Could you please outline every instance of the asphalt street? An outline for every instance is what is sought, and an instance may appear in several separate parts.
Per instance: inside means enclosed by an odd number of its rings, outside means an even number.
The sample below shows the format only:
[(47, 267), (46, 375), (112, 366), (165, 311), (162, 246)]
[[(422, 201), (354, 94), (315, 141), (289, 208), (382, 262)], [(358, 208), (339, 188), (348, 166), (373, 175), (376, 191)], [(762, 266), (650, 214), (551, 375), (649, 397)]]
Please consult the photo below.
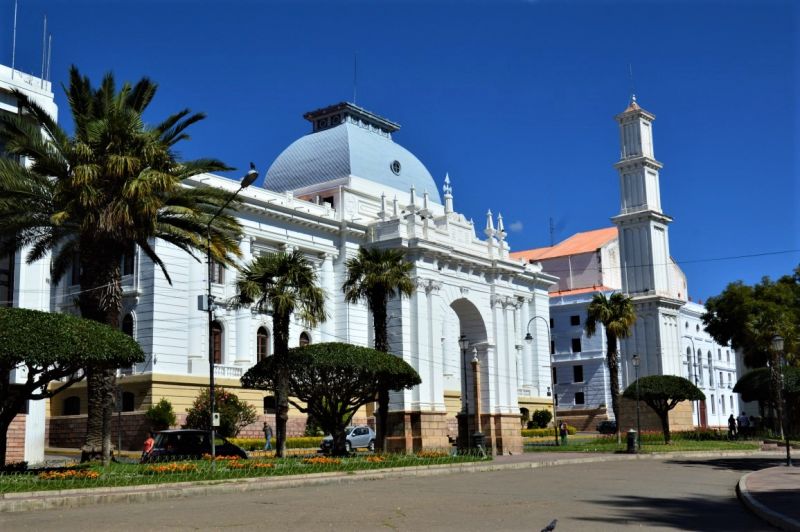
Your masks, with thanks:
[(147, 503), (103, 504), (76, 509), (0, 514), (0, 531), (57, 531), (236, 530), (276, 530), (299, 531), (332, 530), (362, 531), (379, 530), (538, 531), (557, 518), (556, 532), (622, 530), (630, 528), (648, 530), (756, 531), (772, 529), (745, 509), (735, 496), (735, 486), (741, 475), (773, 464), (762, 458), (721, 458), (713, 459), (650, 460), (554, 466), (545, 468), (364, 481), (167, 500)]

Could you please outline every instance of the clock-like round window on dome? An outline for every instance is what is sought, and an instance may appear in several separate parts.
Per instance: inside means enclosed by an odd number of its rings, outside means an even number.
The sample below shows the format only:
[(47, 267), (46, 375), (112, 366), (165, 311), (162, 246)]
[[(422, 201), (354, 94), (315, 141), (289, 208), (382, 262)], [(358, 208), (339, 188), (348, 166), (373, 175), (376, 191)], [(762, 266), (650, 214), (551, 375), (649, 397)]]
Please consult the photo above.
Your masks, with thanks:
[(401, 170), (401, 165), (399, 161), (395, 160), (389, 165), (391, 170), (395, 175), (399, 175)]

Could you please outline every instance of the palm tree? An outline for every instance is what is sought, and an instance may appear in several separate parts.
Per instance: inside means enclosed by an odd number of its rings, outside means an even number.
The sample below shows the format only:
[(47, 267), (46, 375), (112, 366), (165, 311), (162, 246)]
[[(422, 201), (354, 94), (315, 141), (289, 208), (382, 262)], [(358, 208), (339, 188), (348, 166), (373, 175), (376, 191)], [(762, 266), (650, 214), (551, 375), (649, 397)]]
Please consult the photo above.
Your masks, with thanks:
[[(324, 292), (317, 284), (317, 276), (308, 260), (297, 249), (290, 253), (276, 253), (259, 256), (243, 268), (237, 281), (237, 296), (234, 302), (239, 306), (253, 304), (256, 310), (272, 314), (275, 361), (285, 361), (289, 355), (288, 341), (290, 320), (293, 314), (307, 326), (314, 327), (326, 319), (324, 306), (325, 298)], [(289, 402), (289, 378), (286, 365), (279, 362), (277, 366), (278, 375), (275, 380), (276, 418), (276, 456), (283, 457), (285, 453), (286, 431)]]
[[(0, 135), (12, 159), (0, 159), (0, 235), (12, 235), (0, 249), (0, 255), (26, 248), (28, 262), (34, 262), (52, 253), (52, 281), (58, 283), (78, 255), (81, 289), (78, 305), (82, 316), (118, 328), (122, 299), (120, 264), (124, 256), (138, 247), (170, 279), (166, 267), (153, 248), (154, 239), (160, 239), (192, 254), (206, 247), (206, 223), (227, 198), (226, 192), (210, 188), (194, 189), (182, 186), (184, 180), (199, 173), (229, 169), (220, 161), (209, 159), (180, 162), (173, 150), (177, 142), (189, 138), (185, 130), (205, 116), (185, 109), (150, 127), (141, 118), (156, 93), (157, 85), (145, 77), (132, 86), (126, 82), (118, 92), (113, 75), (107, 74), (97, 89), (73, 65), (66, 94), (75, 127), (71, 137), (38, 105), (19, 90), (12, 92), (22, 112), (16, 115), (4, 114), (0, 117)], [(100, 452), (107, 463), (110, 456), (110, 423), (113, 410), (114, 368), (88, 367), (87, 372), (88, 404), (87, 432), (82, 458), (96, 458)], [(239, 252), (237, 244), (240, 227), (233, 217), (219, 216), (211, 228), (210, 249), (216, 260), (229, 264)]]
[[(357, 256), (347, 260), (348, 277), (342, 287), (347, 303), (354, 303), (365, 300), (373, 317), (374, 341), (374, 349), (389, 353), (387, 329), (387, 310), (388, 300), (397, 296), (411, 296), (415, 286), (409, 275), (413, 265), (404, 260), (403, 251), (396, 249), (368, 249), (361, 247)], [(378, 422), (376, 438), (381, 449), (385, 449), (385, 444), (389, 399), (389, 389), (380, 385), (378, 396)]]
[(585, 328), (587, 335), (591, 337), (596, 333), (598, 323), (602, 324), (606, 332), (606, 340), (607, 364), (610, 376), (610, 388), (613, 414), (617, 422), (617, 435), (619, 440), (620, 428), (619, 407), (618, 338), (625, 338), (629, 336), (631, 327), (637, 319), (631, 298), (621, 293), (614, 293), (608, 298), (602, 293), (595, 294), (587, 309), (588, 313)]

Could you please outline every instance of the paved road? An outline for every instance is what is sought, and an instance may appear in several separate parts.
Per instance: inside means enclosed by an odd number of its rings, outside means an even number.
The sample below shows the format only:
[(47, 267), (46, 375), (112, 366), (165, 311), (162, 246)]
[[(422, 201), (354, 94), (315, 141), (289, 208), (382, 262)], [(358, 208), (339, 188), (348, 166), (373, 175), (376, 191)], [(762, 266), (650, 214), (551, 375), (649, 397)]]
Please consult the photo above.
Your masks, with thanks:
[(556, 517), (559, 521), (555, 532), (619, 530), (625, 529), (654, 530), (753, 531), (772, 530), (738, 503), (733, 489), (743, 473), (772, 465), (772, 461), (761, 458), (654, 460), (568, 465), (545, 468), (368, 481), (178, 499), (128, 505), (112, 504), (74, 509), (0, 515), (0, 530), (116, 531), (175, 530), (277, 530), (300, 531), (333, 530), (341, 531), (394, 530), (412, 531), (433, 530), (511, 530), (538, 531)]

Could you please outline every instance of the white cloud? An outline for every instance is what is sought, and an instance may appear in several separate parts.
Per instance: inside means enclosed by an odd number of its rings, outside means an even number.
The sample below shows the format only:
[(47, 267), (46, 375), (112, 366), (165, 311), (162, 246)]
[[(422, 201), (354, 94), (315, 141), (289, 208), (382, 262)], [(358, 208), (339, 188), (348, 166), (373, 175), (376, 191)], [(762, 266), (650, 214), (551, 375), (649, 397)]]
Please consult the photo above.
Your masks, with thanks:
[(521, 232), (523, 229), (523, 223), (520, 221), (513, 221), (509, 226), (509, 230), (512, 232)]

